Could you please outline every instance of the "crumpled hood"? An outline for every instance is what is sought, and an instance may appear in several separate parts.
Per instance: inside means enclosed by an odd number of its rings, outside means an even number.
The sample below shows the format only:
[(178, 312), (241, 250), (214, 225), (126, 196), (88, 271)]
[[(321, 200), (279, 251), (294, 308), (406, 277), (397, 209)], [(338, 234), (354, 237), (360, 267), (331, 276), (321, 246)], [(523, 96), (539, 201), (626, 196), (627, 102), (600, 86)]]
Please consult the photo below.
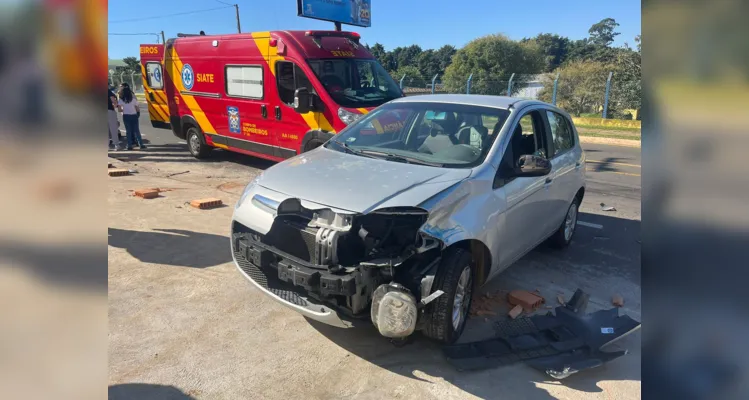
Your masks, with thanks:
[(260, 186), (300, 199), (328, 206), (360, 213), (366, 213), (382, 207), (416, 206), (443, 190), (468, 177), (471, 173), (471, 169), (440, 168), (375, 159), (339, 152), (321, 147), (312, 151), (297, 156), (273, 166), (264, 172), (258, 182)]

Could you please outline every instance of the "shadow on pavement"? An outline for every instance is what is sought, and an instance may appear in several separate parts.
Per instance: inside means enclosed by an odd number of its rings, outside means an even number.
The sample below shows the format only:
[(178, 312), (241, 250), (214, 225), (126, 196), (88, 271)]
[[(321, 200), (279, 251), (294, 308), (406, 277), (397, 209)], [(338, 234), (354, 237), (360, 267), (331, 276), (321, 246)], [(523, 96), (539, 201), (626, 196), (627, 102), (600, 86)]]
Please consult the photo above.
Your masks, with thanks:
[(172, 386), (159, 385), (155, 384), (149, 384), (133, 383), (131, 384), (122, 384), (109, 386), (108, 391), (108, 399), (111, 400), (125, 399), (129, 400), (133, 399), (144, 400), (193, 400), (197, 398), (186, 394), (180, 390)]
[(125, 230), (109, 227), (108, 232), (108, 245), (124, 249), (131, 255), (141, 262), (195, 268), (204, 268), (216, 266), (232, 261), (229, 246), (229, 239), (225, 236), (174, 229), (155, 229), (151, 231), (137, 231)]
[(193, 157), (189, 152), (186, 145), (180, 144), (167, 144), (159, 145), (151, 144), (144, 150), (123, 151), (115, 152), (109, 151), (109, 156), (123, 161), (130, 162), (139, 160), (153, 162), (172, 162), (195, 163), (217, 163), (228, 162), (235, 163), (254, 168), (263, 170), (275, 164), (276, 162), (234, 152), (226, 151), (219, 149), (214, 149), (208, 157), (200, 160)]
[[(422, 374), (443, 379), (466, 392), (482, 398), (554, 399), (546, 389), (535, 384), (559, 385), (582, 392), (601, 393), (605, 390), (598, 384), (603, 381), (627, 381), (640, 382), (640, 356), (627, 355), (601, 367), (579, 373), (558, 382), (542, 373), (522, 364), (475, 372), (459, 372), (446, 362), (439, 344), (417, 333), (410, 344), (397, 348), (381, 337), (372, 324), (360, 323), (349, 329), (339, 329), (308, 319), (311, 326), (334, 343), (355, 355), (391, 372), (423, 382)], [(529, 287), (547, 287), (551, 274), (566, 275), (565, 281), (557, 280), (556, 284), (566, 286), (572, 291), (579, 287), (595, 296), (608, 296), (609, 288), (591, 287), (611, 277), (618, 277), (640, 286), (640, 221), (583, 213), (579, 219), (588, 223), (602, 225), (603, 229), (578, 226), (572, 245), (566, 250), (552, 250), (543, 245), (528, 254), (494, 279), (485, 288), (497, 283), (513, 285), (519, 280)], [(487, 339), (493, 335), (492, 325), (481, 318), (469, 320), (461, 342)], [(640, 340), (638, 334), (626, 339), (626, 349), (639, 352)], [(491, 322), (505, 319), (503, 312)], [(509, 372), (511, 368), (525, 368), (528, 372), (515, 370)], [(632, 304), (640, 303), (640, 299), (631, 299)], [(502, 393), (512, 389), (512, 394)], [(616, 348), (605, 348), (610, 351)]]

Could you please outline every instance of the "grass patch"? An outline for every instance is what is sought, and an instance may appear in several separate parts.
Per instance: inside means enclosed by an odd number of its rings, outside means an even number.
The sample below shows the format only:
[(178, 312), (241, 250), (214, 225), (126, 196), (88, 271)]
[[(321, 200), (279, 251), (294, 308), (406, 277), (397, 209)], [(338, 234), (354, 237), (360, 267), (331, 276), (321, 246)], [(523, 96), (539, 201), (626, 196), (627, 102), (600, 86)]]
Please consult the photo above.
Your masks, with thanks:
[(611, 131), (620, 131), (635, 132), (639, 133), (641, 130), (640, 128), (632, 127), (623, 127), (605, 126), (585, 125), (578, 124), (574, 125), (578, 128), (596, 130)]
[(594, 137), (607, 138), (617, 139), (632, 140), (638, 141), (642, 139), (640, 134), (622, 133), (618, 133), (602, 131), (578, 131), (579, 135), (582, 136)]

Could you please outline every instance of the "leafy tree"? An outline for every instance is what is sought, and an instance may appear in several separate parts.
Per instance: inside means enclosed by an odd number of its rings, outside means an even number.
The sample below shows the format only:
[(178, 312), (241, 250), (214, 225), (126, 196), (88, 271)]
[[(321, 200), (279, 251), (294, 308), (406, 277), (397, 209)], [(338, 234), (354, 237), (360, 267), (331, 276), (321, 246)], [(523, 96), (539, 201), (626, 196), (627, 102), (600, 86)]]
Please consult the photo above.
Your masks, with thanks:
[[(557, 105), (577, 117), (583, 113), (597, 112), (604, 102), (606, 81), (609, 73), (613, 67), (604, 63), (593, 61), (572, 61), (557, 70), (560, 75), (557, 93)], [(544, 87), (539, 93), (539, 97), (542, 101), (551, 102), (552, 98), (554, 74), (546, 74), (543, 79)]]
[(126, 72), (136, 72), (140, 71), (141, 68), (139, 59), (135, 57), (126, 57), (122, 60), (127, 66), (125, 69)]
[[(620, 118), (626, 117), (627, 110), (640, 110), (642, 106), (641, 98), (642, 94), (642, 80), (641, 57), (640, 52), (622, 49), (617, 55), (617, 59), (613, 65), (613, 75), (609, 106), (610, 115)], [(641, 118), (638, 111), (638, 119)]]
[[(443, 81), (448, 92), (464, 92), (467, 79), (473, 73), (471, 93), (501, 95), (506, 94), (509, 77), (512, 73), (523, 74), (536, 74), (542, 71), (544, 67), (544, 57), (538, 45), (534, 42), (519, 43), (501, 35), (489, 35), (471, 41), (463, 48), (457, 51), (445, 73)], [(517, 75), (514, 87), (520, 88), (527, 79), (527, 75)]]
[(417, 61), (417, 66), (422, 75), (426, 79), (430, 79), (436, 74), (440, 74), (440, 68), (439, 61), (436, 56), (435, 51), (431, 49), (424, 51), (418, 56)]
[(375, 43), (369, 50), (373, 56), (377, 59), (378, 62), (386, 68), (388, 67), (388, 61), (389, 63), (388, 55), (383, 45), (379, 43)]
[(452, 61), (452, 57), (453, 57), (457, 50), (454, 46), (450, 45), (444, 45), (435, 52), (435, 57), (439, 65), (439, 69), (437, 73), (441, 76), (444, 75), (445, 71)]
[(395, 71), (391, 72), (391, 76), (397, 81), (395, 82), (400, 82), (400, 79), (405, 75), (406, 76), (403, 82), (404, 84), (404, 88), (407, 87), (426, 88), (427, 81), (423, 77), (421, 73), (417, 67), (412, 65), (407, 65), (399, 68)]
[(405, 66), (417, 66), (417, 57), (421, 54), (422, 50), (420, 46), (416, 45), (412, 45), (404, 48), (397, 48), (396, 50), (400, 49), (395, 56), (398, 68)]
[(568, 57), (571, 45), (571, 41), (567, 38), (554, 34), (545, 33), (537, 35), (535, 38), (525, 38), (520, 42), (534, 41), (538, 44), (545, 57), (545, 63), (544, 72), (551, 72), (562, 64)]
[(616, 27), (620, 25), (612, 18), (606, 18), (591, 26), (589, 30), (590, 40), (591, 44), (599, 46), (608, 47), (613, 43), (616, 36), (620, 34), (619, 32), (615, 32)]

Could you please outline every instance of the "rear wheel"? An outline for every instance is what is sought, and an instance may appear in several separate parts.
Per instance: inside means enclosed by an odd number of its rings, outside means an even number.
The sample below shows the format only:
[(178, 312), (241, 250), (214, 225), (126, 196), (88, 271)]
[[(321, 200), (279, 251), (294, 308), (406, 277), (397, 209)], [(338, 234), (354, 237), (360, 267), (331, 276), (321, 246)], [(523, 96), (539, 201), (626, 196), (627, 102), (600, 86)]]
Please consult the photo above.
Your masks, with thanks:
[(191, 154), (195, 157), (199, 159), (206, 158), (212, 150), (212, 147), (208, 146), (204, 141), (202, 132), (196, 127), (190, 126), (187, 131), (186, 138), (188, 148)]
[(451, 344), (458, 340), (464, 329), (467, 321), (471, 303), (473, 290), (474, 272), (472, 266), (472, 257), (466, 250), (458, 248), (447, 249), (443, 257), (433, 284), (432, 293), (440, 289), (445, 293), (427, 305), (425, 311), (426, 324), (423, 333), (428, 337), (447, 344)]
[(562, 223), (556, 232), (549, 238), (549, 242), (553, 247), (561, 249), (566, 247), (569, 245), (576, 230), (577, 220), (579, 205), (579, 199), (575, 198), (569, 207)]

